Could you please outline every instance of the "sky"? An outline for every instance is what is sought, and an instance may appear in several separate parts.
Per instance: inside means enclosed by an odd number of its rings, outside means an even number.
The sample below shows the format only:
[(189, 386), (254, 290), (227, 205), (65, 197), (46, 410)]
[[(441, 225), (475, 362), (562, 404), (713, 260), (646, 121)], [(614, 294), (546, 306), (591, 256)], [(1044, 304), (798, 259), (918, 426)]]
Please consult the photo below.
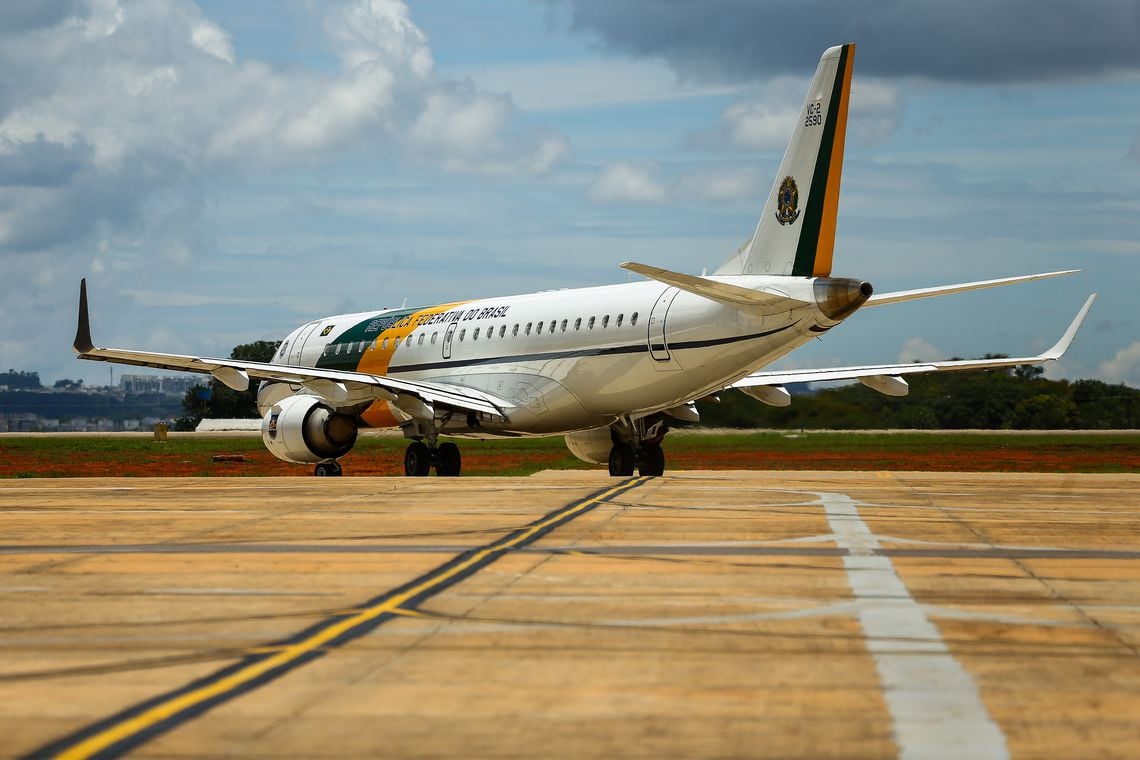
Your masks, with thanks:
[(781, 361), (788, 368), (1039, 352), (1054, 343), (1091, 291), (1101, 295), (1069, 354), (1047, 376), (1140, 384), (1140, 0), (972, 0), (968, 3), (812, 0), (791, 4), (769, 0), (501, 0), (491, 4), (452, 0), (18, 0), (0, 5), (0, 368), (36, 370), (47, 383), (63, 377), (106, 385), (109, 365), (77, 361), (71, 350), (80, 277), (88, 278), (94, 339), (98, 345), (222, 357), (239, 343), (284, 337), (294, 327), (325, 314), (626, 281), (618, 263), (631, 260), (698, 274), (719, 265), (752, 233), (821, 51), (843, 41), (857, 44), (833, 274), (869, 280), (879, 292), (1072, 268), (1084, 270), (1071, 277), (868, 310)]

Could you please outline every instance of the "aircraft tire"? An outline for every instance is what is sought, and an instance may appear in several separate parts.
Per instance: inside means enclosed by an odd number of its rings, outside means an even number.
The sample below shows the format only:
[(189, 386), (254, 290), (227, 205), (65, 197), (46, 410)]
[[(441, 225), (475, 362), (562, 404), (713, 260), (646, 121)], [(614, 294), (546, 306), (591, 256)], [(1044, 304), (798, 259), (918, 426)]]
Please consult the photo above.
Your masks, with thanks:
[(664, 453), (660, 445), (656, 444), (643, 444), (639, 453), (638, 469), (641, 476), (663, 476), (665, 463)]
[(461, 456), (459, 448), (455, 443), (450, 442), (446, 442), (439, 445), (436, 452), (437, 457), (436, 470), (438, 476), (459, 476), (461, 469)]
[(431, 456), (430, 451), (427, 445), (420, 441), (414, 441), (407, 448), (405, 455), (405, 476), (425, 476), (429, 474), (431, 467)]
[(319, 477), (328, 476), (340, 476), (344, 473), (341, 465), (335, 461), (330, 462), (322, 462), (317, 464), (314, 469), (314, 475)]
[(609, 474), (612, 476), (631, 476), (634, 471), (636, 458), (632, 447), (627, 444), (619, 443), (612, 447), (609, 457)]

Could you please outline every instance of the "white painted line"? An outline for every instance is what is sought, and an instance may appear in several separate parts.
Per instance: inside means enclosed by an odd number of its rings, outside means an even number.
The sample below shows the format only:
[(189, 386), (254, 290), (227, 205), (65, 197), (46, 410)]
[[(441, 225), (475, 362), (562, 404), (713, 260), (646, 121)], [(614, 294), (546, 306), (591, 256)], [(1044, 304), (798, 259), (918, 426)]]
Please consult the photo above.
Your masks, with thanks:
[(892, 720), (895, 740), (902, 758), (1008, 758), (1005, 737), (984, 706), (974, 680), (950, 653), (938, 630), (898, 576), (889, 557), (875, 555), (880, 543), (860, 516), (856, 503), (844, 494), (820, 493), (819, 498), (839, 546), (852, 552), (844, 561), (848, 582), (859, 604), (859, 619), (875, 662)]

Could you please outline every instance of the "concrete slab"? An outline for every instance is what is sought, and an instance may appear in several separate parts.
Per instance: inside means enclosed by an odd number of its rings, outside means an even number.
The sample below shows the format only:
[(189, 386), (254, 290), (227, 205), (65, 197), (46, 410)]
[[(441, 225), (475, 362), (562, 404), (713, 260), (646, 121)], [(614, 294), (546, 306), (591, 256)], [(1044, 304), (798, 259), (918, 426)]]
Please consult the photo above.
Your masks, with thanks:
[[(603, 501), (585, 502), (618, 482), (597, 473), (567, 471), (517, 479), (117, 479), (0, 481), (0, 729), (8, 755), (30, 753), (97, 723), (156, 755), (662, 757), (723, 756), (1135, 756), (1140, 754), (1140, 514), (1140, 476), (881, 473), (691, 472), (640, 481)], [(287, 672), (219, 693), (193, 713), (141, 728), (115, 715), (187, 688), (227, 667), (240, 674), (259, 658), (284, 657), (315, 631), (361, 614), (371, 603), (380, 625), (342, 642), (331, 637), (291, 663)], [(544, 533), (502, 548), (525, 526), (578, 503)], [(486, 561), (442, 583), (439, 569), (483, 551)], [(432, 587), (421, 599), (401, 601), (387, 592), (415, 583)]]

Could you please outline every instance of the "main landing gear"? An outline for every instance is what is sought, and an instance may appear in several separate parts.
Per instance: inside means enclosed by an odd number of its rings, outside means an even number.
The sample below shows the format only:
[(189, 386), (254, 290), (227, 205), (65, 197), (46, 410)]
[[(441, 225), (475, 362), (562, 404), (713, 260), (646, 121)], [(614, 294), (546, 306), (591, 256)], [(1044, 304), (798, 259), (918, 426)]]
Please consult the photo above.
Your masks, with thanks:
[(451, 442), (444, 442), (433, 448), (422, 441), (413, 441), (407, 448), (405, 455), (405, 475), (410, 476), (427, 476), (434, 465), (438, 476), (459, 476), (461, 468), (461, 456), (458, 446)]
[(665, 460), (664, 453), (660, 444), (668, 430), (663, 421), (659, 420), (651, 424), (647, 419), (625, 421), (621, 426), (615, 425), (612, 432), (614, 443), (609, 456), (609, 475), (614, 476), (633, 476), (635, 467), (641, 476), (660, 476), (664, 474)]

